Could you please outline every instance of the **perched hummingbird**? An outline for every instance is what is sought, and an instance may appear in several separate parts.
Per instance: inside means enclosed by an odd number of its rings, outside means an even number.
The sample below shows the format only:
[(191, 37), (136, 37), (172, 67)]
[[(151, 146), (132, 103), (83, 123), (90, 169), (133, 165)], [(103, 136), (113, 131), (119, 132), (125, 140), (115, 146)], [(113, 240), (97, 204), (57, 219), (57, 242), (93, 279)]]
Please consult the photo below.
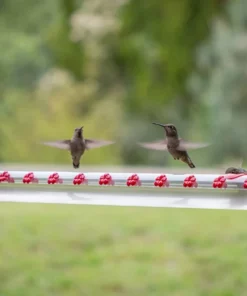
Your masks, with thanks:
[(247, 171), (245, 169), (241, 168), (230, 167), (226, 169), (225, 174), (247, 174)]
[(74, 134), (71, 140), (65, 140), (50, 142), (42, 142), (42, 144), (62, 149), (69, 150), (71, 154), (73, 166), (75, 168), (79, 168), (80, 164), (80, 160), (86, 149), (87, 150), (93, 148), (97, 148), (102, 146), (109, 145), (114, 143), (116, 142), (110, 141), (99, 140), (89, 139), (84, 139), (83, 134), (83, 126), (79, 128), (75, 128), (74, 133)]
[(152, 124), (158, 125), (164, 128), (166, 135), (166, 139), (163, 140), (150, 143), (137, 143), (141, 146), (148, 149), (159, 150), (168, 150), (171, 155), (173, 156), (174, 160), (180, 159), (182, 161), (188, 164), (190, 168), (195, 168), (195, 166), (189, 156), (187, 152), (187, 149), (196, 149), (206, 147), (210, 145), (209, 143), (189, 143), (178, 137), (178, 133), (176, 127), (172, 124), (166, 124), (154, 123)]
[(242, 168), (244, 159), (242, 157), (239, 161), (238, 165), (239, 165), (238, 169), (237, 167), (233, 167), (233, 166), (226, 169), (225, 174), (244, 174), (246, 173), (247, 175), (247, 171), (246, 170)]

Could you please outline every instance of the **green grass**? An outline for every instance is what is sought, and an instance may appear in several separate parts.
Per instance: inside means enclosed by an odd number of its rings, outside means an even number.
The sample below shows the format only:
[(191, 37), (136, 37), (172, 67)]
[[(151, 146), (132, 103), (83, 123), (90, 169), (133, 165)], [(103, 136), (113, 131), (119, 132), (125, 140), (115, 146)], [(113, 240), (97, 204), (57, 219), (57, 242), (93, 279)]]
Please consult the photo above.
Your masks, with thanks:
[(227, 211), (164, 209), (120, 207), (75, 206), (59, 205), (5, 204), (1, 202), (0, 213), (0, 295), (7, 296), (18, 295), (23, 296), (104, 295), (110, 296), (117, 295), (138, 295), (151, 296), (162, 295), (177, 296), (218, 295), (227, 296), (246, 295), (247, 287), (246, 277), (247, 273), (247, 213), (243, 211)]

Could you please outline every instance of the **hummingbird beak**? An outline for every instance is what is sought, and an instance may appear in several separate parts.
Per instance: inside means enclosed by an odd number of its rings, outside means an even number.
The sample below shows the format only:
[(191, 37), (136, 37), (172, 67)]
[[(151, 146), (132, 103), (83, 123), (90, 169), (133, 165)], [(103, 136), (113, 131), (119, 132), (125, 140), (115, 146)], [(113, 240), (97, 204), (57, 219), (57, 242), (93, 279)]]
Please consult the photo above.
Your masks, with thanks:
[(84, 126), (80, 127), (80, 130), (84, 129), (83, 128), (83, 127)]
[(153, 122), (152, 124), (160, 126), (166, 128), (166, 125), (164, 124), (157, 123)]

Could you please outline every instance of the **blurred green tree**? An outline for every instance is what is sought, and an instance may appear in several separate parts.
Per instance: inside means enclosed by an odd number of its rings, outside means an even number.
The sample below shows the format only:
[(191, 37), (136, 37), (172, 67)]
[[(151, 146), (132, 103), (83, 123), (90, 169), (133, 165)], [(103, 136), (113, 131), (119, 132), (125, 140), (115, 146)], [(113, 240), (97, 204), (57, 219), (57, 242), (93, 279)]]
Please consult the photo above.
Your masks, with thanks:
[[(16, 109), (17, 103), (23, 99), (23, 93), (34, 89), (36, 82), (52, 64), (51, 57), (48, 50), (45, 46), (43, 41), (43, 37), (50, 24), (56, 19), (57, 1), (45, 0), (41, 2), (35, 2), (31, 0), (19, 1), (9, 0), (0, 2), (0, 26), (1, 30), (0, 39), (0, 102), (1, 122), (7, 124), (11, 121), (15, 122)], [(7, 126), (0, 128), (0, 136), (1, 148), (7, 134), (4, 130)], [(6, 158), (2, 151), (0, 153), (0, 160), (2, 161)]]
[[(122, 139), (123, 149), (122, 153), (125, 162), (138, 163), (148, 163), (149, 159), (146, 152), (137, 151), (135, 145), (130, 145), (130, 138), (148, 140), (148, 131), (152, 139), (162, 136), (161, 130), (148, 128), (150, 121), (172, 122), (175, 124), (183, 122), (179, 130), (184, 134), (187, 130), (186, 123), (189, 119), (193, 110), (190, 106), (194, 103), (186, 92), (185, 85), (186, 79), (193, 66), (193, 56), (195, 47), (199, 41), (203, 40), (208, 35), (208, 24), (214, 14), (218, 12), (220, 5), (219, 1), (212, 0), (206, 1), (187, 0), (183, 1), (176, 0), (164, 1), (157, 0), (149, 1), (134, 0), (128, 2), (122, 9), (121, 13), (122, 23), (118, 39), (115, 45), (115, 59), (124, 82), (126, 93), (124, 104), (126, 114), (125, 119), (131, 127), (126, 126), (127, 131)], [(159, 157), (151, 160), (156, 163), (160, 161)]]
[(59, 17), (56, 23), (52, 25), (47, 36), (47, 47), (51, 50), (54, 61), (54, 66), (70, 71), (77, 80), (81, 80), (83, 77), (83, 60), (84, 62), (83, 48), (80, 43), (74, 41), (71, 37), (71, 17), (78, 7), (78, 1), (74, 0), (60, 0), (60, 12)]
[[(187, 95), (184, 82), (193, 65), (193, 51), (198, 42), (204, 39), (208, 32), (207, 24), (213, 15), (218, 12), (219, 0), (211, 0), (200, 3), (195, 0), (142, 1), (138, 0), (45, 0), (39, 3), (29, 0), (10, 0), (1, 2), (0, 19), (1, 32), (0, 41), (0, 110), (3, 125), (0, 129), (0, 138), (5, 145), (1, 145), (0, 160), (43, 162), (48, 161), (58, 162), (65, 161), (64, 154), (50, 150), (41, 148), (33, 149), (38, 138), (59, 138), (69, 134), (74, 127), (85, 123), (90, 134), (94, 133), (95, 137), (116, 138), (121, 145), (109, 149), (103, 160), (101, 150), (96, 150), (87, 157), (85, 161), (92, 162), (103, 162), (112, 161), (118, 163), (122, 160), (126, 163), (149, 163), (156, 164), (160, 162), (160, 155), (152, 155), (136, 147), (135, 142), (139, 140), (150, 140), (163, 136), (162, 130), (153, 128), (149, 121), (171, 121), (179, 126), (180, 133), (185, 137), (189, 120), (196, 107), (197, 100)], [(11, 136), (18, 128), (16, 146), (11, 145)], [(193, 137), (200, 137), (198, 130)], [(168, 163), (170, 158), (165, 156)], [(115, 154), (110, 153), (115, 150)]]
[[(245, 129), (247, 122), (246, 116), (247, 106), (247, 86), (246, 82), (247, 76), (247, 2), (244, 0), (237, 0), (227, 2), (225, 17), (215, 19), (212, 24), (210, 36), (198, 49), (196, 62), (197, 66), (197, 70), (190, 78), (188, 82), (188, 88), (195, 102), (201, 106), (200, 112), (197, 112), (196, 116), (198, 123), (200, 117), (201, 126), (211, 137), (213, 143), (212, 152), (210, 156), (210, 161), (216, 163), (231, 159), (247, 158), (247, 139)], [(201, 115), (207, 111), (207, 117)]]
[(58, 1), (53, 1), (45, 0), (39, 3), (29, 0), (21, 1), (9, 0), (2, 3), (0, 11), (0, 25), (1, 29), (0, 40), (0, 86), (2, 91), (9, 88), (21, 88), (30, 89), (35, 87), (35, 83), (45, 72), (52, 64), (52, 60), (49, 51), (45, 45), (43, 38), (49, 29), (49, 27), (57, 18), (56, 13), (58, 6)]

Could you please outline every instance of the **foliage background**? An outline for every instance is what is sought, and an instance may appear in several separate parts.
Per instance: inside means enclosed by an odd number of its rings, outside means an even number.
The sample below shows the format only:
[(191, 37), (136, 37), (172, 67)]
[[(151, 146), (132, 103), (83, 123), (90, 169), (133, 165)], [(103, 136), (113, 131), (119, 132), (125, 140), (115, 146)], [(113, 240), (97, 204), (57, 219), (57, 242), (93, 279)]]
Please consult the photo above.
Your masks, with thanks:
[[(172, 122), (177, 126), (181, 137), (194, 141), (209, 141), (213, 143), (211, 148), (189, 152), (198, 169), (202, 168), (212, 172), (213, 168), (240, 164), (238, 159), (246, 160), (246, 156), (247, 58), (247, 1), (243, 0), (151, 0), (0, 0), (0, 161), (2, 168), (20, 165), (39, 168), (43, 165), (52, 169), (60, 164), (72, 169), (69, 153), (40, 145), (40, 141), (70, 138), (75, 127), (84, 125), (86, 137), (110, 139), (117, 139), (116, 145), (85, 152), (82, 163), (89, 169), (90, 165), (104, 166), (108, 165), (117, 170), (129, 170), (132, 165), (146, 165), (145, 171), (161, 170), (170, 165), (169, 172), (184, 169), (187, 173), (189, 168), (180, 162), (176, 162), (166, 153), (145, 150), (137, 147), (135, 142), (156, 140), (163, 137), (163, 131), (150, 123), (156, 121), (165, 123)], [(222, 211), (125, 207), (80, 206), (1, 203), (0, 212), (0, 295), (12, 296), (47, 295), (154, 295), (225, 296), (246, 295), (246, 254), (247, 246), (245, 211)], [(0, 189), (3, 196), (8, 194), (8, 190), (3, 183)], [(235, 206), (244, 202), (243, 197), (236, 196)]]
[(233, 159), (246, 158), (245, 116), (246, 106), (246, 70), (247, 52), (246, 25), (247, 21), (246, 4), (245, 0), (229, 1), (211, 0), (207, 1), (185, 0), (152, 1), (130, 0), (60, 0), (36, 2), (29, 0), (16, 1), (8, 0), (0, 3), (0, 111), (1, 117), (0, 138), (0, 162), (5, 163), (36, 163), (67, 164), (70, 158), (62, 151), (40, 145), (39, 141), (70, 138), (75, 127), (85, 125), (85, 137), (112, 139), (118, 140), (116, 145), (90, 151), (84, 155), (83, 164), (135, 165), (182, 166), (181, 162), (174, 162), (167, 153), (148, 151), (137, 147), (135, 142), (156, 140), (163, 137), (163, 131), (151, 124), (152, 121), (171, 122), (177, 126), (182, 137), (192, 141), (209, 141), (215, 144), (211, 148), (190, 152), (199, 167), (215, 166)]

